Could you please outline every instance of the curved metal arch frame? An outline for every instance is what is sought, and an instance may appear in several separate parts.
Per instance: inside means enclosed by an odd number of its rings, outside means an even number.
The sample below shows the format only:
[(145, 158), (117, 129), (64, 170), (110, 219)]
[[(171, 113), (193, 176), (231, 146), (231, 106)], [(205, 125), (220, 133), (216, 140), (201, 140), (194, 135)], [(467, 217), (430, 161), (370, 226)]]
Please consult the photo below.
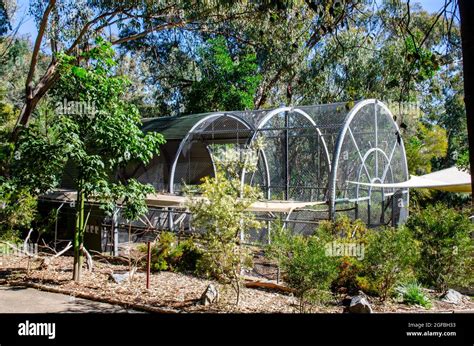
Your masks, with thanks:
[[(259, 152), (262, 156), (263, 163), (265, 168), (265, 175), (266, 183), (269, 187), (270, 183), (270, 172), (268, 164), (268, 162), (264, 149), (260, 149)], [(269, 201), (270, 200), (271, 194), (270, 195), (270, 190), (271, 189), (267, 188), (267, 192), (266, 197)], [(252, 185), (253, 179), (255, 175), (255, 172), (253, 172), (250, 181), (250, 185)]]
[[(339, 133), (334, 150), (333, 159), (333, 164), (331, 168), (329, 193), (330, 201), (330, 218), (334, 220), (335, 214), (336, 188), (336, 178), (339, 160), (343, 143), (352, 121), (363, 107), (370, 104), (379, 105), (389, 114), (392, 124), (398, 133), (401, 133), (397, 123), (393, 119), (393, 115), (386, 105), (382, 102), (375, 99), (368, 99), (359, 102), (352, 108), (345, 118), (343, 126)], [(400, 137), (400, 143), (403, 154), (402, 156), (406, 179), (408, 179), (409, 175), (405, 149), (403, 139)]]
[(256, 134), (255, 132), (254, 137), (256, 136), (258, 131), (262, 129), (265, 124), (273, 117), (279, 113), (284, 112), (295, 112), (305, 117), (312, 125), (317, 132), (322, 141), (329, 167), (331, 166), (331, 162), (329, 152), (324, 138), (320, 130), (317, 126), (316, 122), (305, 112), (299, 108), (289, 107), (280, 107), (268, 113), (259, 123), (256, 129)]
[[(362, 172), (363, 165), (371, 153), (375, 152), (381, 152), (384, 157), (386, 158), (388, 165), (392, 178), (392, 183), (393, 181), (393, 171), (390, 164), (390, 160), (386, 153), (380, 148), (376, 147), (378, 148), (372, 148), (366, 152), (363, 158), (363, 162), (360, 167), (358, 172), (357, 181), (361, 182), (360, 181), (360, 177)], [(371, 183), (373, 183), (377, 180), (379, 180), (381, 184), (382, 182), (383, 184), (386, 174), (385, 174), (381, 177), (373, 177), (373, 178), (369, 176), (368, 177)], [(360, 199), (359, 198), (359, 193), (360, 185), (356, 185), (356, 200)], [(371, 191), (373, 189), (370, 186), (369, 191)], [(383, 193), (384, 195), (384, 189), (382, 189)], [(369, 192), (369, 196), (370, 196), (370, 192)]]
[[(220, 118), (220, 117), (227, 116), (241, 123), (245, 126), (251, 131), (255, 132), (255, 128), (243, 118), (231, 113), (221, 112), (223, 113), (219, 113), (211, 114), (196, 122), (191, 128), (186, 135), (181, 141), (173, 161), (170, 172), (169, 185), (169, 192), (174, 194), (174, 183), (177, 163), (185, 145), (198, 126), (211, 119), (215, 118), (214, 121)], [(212, 163), (213, 168), (215, 172), (215, 165), (212, 159), (212, 155), (210, 155)]]
[[(268, 121), (276, 115), (283, 112), (295, 112), (305, 117), (311, 124), (316, 131), (323, 145), (325, 154), (328, 164), (328, 175), (330, 174), (331, 168), (331, 160), (327, 146), (324, 137), (321, 132), (316, 123), (307, 113), (302, 110), (298, 108), (284, 106), (273, 110), (266, 114), (264, 118), (259, 122), (255, 131), (249, 142), (252, 143), (265, 125)], [(266, 155), (265, 158), (265, 164), (267, 171), (268, 185), (270, 185), (270, 176), (267, 162), (266, 161)], [(245, 179), (245, 175), (246, 173), (244, 168), (241, 179), (241, 185), (243, 186)]]

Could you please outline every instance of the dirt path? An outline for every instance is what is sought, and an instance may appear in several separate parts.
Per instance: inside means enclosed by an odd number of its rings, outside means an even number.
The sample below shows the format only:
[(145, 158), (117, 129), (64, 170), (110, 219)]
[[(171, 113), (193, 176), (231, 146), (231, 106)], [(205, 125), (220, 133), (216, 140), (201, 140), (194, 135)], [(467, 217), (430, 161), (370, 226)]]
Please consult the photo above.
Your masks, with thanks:
[(122, 308), (124, 307), (93, 301), (62, 294), (46, 292), (31, 288), (12, 286), (0, 286), (0, 313), (134, 313), (138, 311)]

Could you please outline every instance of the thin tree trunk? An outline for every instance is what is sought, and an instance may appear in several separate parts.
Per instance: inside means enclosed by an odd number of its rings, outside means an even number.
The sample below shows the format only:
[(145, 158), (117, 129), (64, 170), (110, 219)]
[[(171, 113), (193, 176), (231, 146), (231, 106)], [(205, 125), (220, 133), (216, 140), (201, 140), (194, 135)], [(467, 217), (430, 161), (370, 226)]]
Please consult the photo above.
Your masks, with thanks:
[(234, 267), (233, 271), (234, 277), (233, 279), (234, 281), (232, 285), (236, 294), (236, 306), (239, 306), (240, 302), (240, 296), (241, 286), (240, 282), (239, 269)]
[[(462, 46), (463, 64), (464, 92), (464, 99), (466, 111), (468, 133), (469, 151), (471, 178), (471, 185), (474, 193), (474, 111), (474, 30), (474, 26), (472, 21), (474, 17), (474, 2), (471, 0), (459, 0), (459, 8), (460, 14)], [(471, 208), (474, 209), (474, 194), (473, 192), (471, 195)]]
[(74, 236), (74, 257), (73, 280), (78, 282), (80, 281), (83, 262), (83, 249), (84, 231), (85, 227), (84, 222), (84, 193), (81, 187), (79, 185), (76, 206), (76, 224)]

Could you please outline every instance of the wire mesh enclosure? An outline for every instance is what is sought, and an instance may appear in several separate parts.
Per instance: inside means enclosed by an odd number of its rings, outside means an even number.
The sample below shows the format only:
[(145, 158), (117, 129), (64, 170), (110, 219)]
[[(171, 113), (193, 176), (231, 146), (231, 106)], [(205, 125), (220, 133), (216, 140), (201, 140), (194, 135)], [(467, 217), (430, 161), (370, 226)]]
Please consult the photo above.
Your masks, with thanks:
[(355, 104), (351, 102), (299, 107), (284, 107), (268, 110), (208, 113), (185, 116), (144, 119), (143, 130), (161, 132), (168, 142), (163, 145), (158, 156), (147, 166), (137, 165), (128, 167), (124, 173), (126, 177), (134, 177), (143, 182), (152, 184), (157, 191), (181, 194), (185, 185), (190, 186), (197, 185), (204, 176), (214, 176), (216, 167), (213, 161), (212, 147), (217, 144), (233, 144), (245, 148), (260, 137), (265, 146), (258, 151), (258, 163), (256, 172), (242, 172), (242, 181), (260, 187), (267, 200), (306, 201), (324, 201), (322, 208), (299, 210), (285, 216), (285, 221), (293, 226), (295, 231), (305, 233), (320, 220), (333, 218), (339, 213), (345, 213), (353, 218), (360, 218), (371, 226), (402, 223), (407, 217), (408, 189), (396, 190), (392, 188), (371, 188), (357, 183), (394, 183), (408, 180), (408, 171), (404, 147), (398, 127), (389, 109), (380, 100), (368, 99)]

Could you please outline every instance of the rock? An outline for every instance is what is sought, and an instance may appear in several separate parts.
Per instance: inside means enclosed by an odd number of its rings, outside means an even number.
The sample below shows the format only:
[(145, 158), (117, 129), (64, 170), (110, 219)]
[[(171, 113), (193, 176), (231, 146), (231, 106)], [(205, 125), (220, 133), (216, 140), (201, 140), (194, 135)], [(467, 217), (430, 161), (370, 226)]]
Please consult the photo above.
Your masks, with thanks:
[(441, 298), (442, 301), (445, 302), (457, 305), (463, 303), (463, 302), (465, 298), (462, 294), (457, 291), (453, 289), (448, 289), (448, 290)]
[(116, 283), (119, 284), (123, 283), (125, 281), (129, 280), (130, 274), (129, 276), (129, 272), (125, 272), (127, 273), (114, 273), (110, 274), (109, 278)]
[(349, 306), (344, 308), (344, 312), (353, 313), (371, 313), (373, 312), (371, 307), (366, 297), (364, 296), (359, 295), (352, 297)]
[(200, 303), (205, 306), (215, 303), (219, 300), (219, 293), (217, 289), (213, 284), (209, 284), (206, 289), (202, 295), (200, 299)]

